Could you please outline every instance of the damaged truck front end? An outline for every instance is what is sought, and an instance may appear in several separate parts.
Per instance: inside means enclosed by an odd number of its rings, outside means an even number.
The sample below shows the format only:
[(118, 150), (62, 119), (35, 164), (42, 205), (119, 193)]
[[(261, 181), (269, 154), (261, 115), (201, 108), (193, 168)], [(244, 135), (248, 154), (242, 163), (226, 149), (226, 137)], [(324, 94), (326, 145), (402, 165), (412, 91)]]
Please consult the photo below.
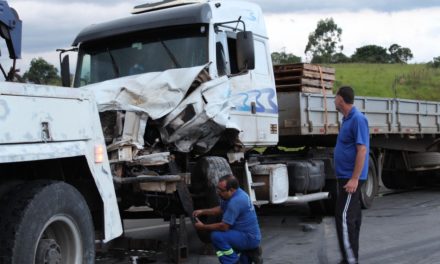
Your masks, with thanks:
[(114, 181), (118, 193), (120, 209), (124, 210), (130, 207), (147, 205), (155, 210), (158, 215), (168, 218), (172, 214), (188, 212), (191, 208), (184, 208), (180, 205), (185, 203), (182, 199), (192, 200), (186, 188), (191, 181), (189, 160), (193, 157), (209, 152), (218, 141), (226, 129), (234, 129), (234, 125), (229, 123), (229, 112), (231, 108), (229, 101), (230, 91), (228, 78), (222, 78), (211, 80), (205, 69), (207, 65), (197, 67), (174, 69), (164, 71), (134, 75), (89, 85), (83, 88), (95, 93)]

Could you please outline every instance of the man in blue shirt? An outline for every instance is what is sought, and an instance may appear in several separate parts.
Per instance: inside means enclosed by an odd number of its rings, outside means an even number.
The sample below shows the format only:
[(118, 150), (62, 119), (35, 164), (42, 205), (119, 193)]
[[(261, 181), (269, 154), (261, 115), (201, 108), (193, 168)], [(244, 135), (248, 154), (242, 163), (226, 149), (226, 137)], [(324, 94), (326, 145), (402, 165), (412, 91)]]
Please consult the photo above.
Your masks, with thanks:
[[(205, 230), (212, 231), (211, 236), (211, 240), (217, 255), (221, 263), (226, 264), (232, 264), (239, 263), (246, 264), (250, 263), (246, 254), (237, 255), (236, 249), (242, 252), (246, 250), (252, 250), (256, 256), (257, 262), (261, 262), (261, 249), (259, 246), (261, 239), (261, 234), (255, 210), (253, 205), (247, 193), (242, 190), (239, 186), (238, 180), (232, 175), (228, 175), (220, 178), (217, 187), (217, 192), (221, 199), (220, 206), (208, 209), (195, 210), (193, 214), (196, 219), (195, 228), (199, 230)], [(222, 221), (218, 223), (208, 224), (204, 224), (199, 221), (197, 217), (202, 215), (222, 215)]]
[(361, 219), (360, 190), (368, 175), (369, 153), (369, 131), (367, 118), (353, 106), (354, 98), (354, 90), (350, 87), (346, 86), (340, 88), (337, 93), (335, 100), (336, 109), (343, 114), (343, 121), (337, 138), (337, 142), (334, 151), (335, 170), (338, 183), (338, 195), (335, 216), (338, 238), (340, 249), (343, 259), (340, 263), (344, 264), (346, 263), (353, 264), (358, 262), (359, 235), (361, 223)]

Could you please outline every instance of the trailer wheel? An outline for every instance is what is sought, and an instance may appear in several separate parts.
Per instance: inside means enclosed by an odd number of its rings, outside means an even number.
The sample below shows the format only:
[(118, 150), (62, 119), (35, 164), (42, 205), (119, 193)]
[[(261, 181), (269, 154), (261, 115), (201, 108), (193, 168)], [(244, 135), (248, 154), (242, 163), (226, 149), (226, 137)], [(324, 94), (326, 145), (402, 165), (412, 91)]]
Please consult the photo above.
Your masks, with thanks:
[[(193, 194), (197, 194), (194, 200), (194, 209), (202, 209), (211, 208), (219, 205), (219, 196), (217, 195), (216, 188), (219, 179), (223, 176), (232, 174), (232, 172), (228, 162), (223, 157), (210, 156), (201, 158), (197, 164), (191, 178), (192, 190)], [(203, 223), (208, 224), (222, 221), (218, 216), (202, 216), (200, 218)], [(197, 230), (197, 234), (202, 242), (209, 243), (210, 241), (210, 232)]]
[(13, 264), (30, 263), (40, 264), (47, 263), (64, 263), (68, 264), (85, 263), (94, 263), (95, 254), (94, 233), (92, 218), (86, 202), (80, 193), (73, 187), (63, 182), (47, 181), (35, 181), (15, 187), (2, 198), (0, 211), (2, 215), (0, 219), (0, 233), (2, 237), (0, 252), (0, 262)]
[(396, 151), (394, 152), (390, 152), (386, 158), (383, 169), (381, 177), (383, 183), (386, 188), (391, 189), (411, 189), (415, 187), (418, 183), (417, 175), (408, 171), (405, 165), (402, 153)]
[(361, 205), (363, 209), (367, 209), (371, 207), (373, 203), (373, 201), (378, 192), (379, 186), (379, 184), (375, 166), (373, 161), (371, 157), (369, 159), (368, 176), (367, 180), (363, 185), (361, 188)]

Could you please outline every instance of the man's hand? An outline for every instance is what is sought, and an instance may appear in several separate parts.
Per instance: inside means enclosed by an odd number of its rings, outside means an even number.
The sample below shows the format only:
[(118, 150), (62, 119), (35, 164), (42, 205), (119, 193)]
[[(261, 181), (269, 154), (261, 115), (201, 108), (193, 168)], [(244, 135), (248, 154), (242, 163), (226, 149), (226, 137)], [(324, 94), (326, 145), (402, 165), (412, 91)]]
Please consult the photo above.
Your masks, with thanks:
[(356, 191), (356, 190), (358, 186), (358, 180), (354, 179), (350, 179), (347, 183), (343, 188), (344, 188), (346, 192), (351, 193), (357, 192)]
[(196, 217), (203, 215), (203, 211), (204, 210), (201, 209), (193, 211), (193, 216)]
[(198, 218), (195, 218), (196, 224), (195, 222), (194, 227), (198, 230), (203, 230), (205, 226)]

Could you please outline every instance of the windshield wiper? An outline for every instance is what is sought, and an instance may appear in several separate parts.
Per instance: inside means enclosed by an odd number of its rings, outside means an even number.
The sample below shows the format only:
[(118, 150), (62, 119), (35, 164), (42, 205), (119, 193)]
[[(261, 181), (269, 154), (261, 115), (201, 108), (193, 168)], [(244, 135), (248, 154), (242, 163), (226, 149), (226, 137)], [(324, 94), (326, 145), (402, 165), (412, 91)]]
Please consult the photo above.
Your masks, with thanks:
[(162, 45), (173, 62), (177, 68), (181, 68), (181, 66), (178, 62), (175, 56), (174, 55), (165, 43), (160, 39), (159, 40)]
[(110, 50), (109, 49), (108, 47), (107, 50), (107, 51), (111, 59), (112, 64), (114, 72), (116, 76), (116, 77), (120, 77), (120, 74), (119, 69), (113, 56)]

